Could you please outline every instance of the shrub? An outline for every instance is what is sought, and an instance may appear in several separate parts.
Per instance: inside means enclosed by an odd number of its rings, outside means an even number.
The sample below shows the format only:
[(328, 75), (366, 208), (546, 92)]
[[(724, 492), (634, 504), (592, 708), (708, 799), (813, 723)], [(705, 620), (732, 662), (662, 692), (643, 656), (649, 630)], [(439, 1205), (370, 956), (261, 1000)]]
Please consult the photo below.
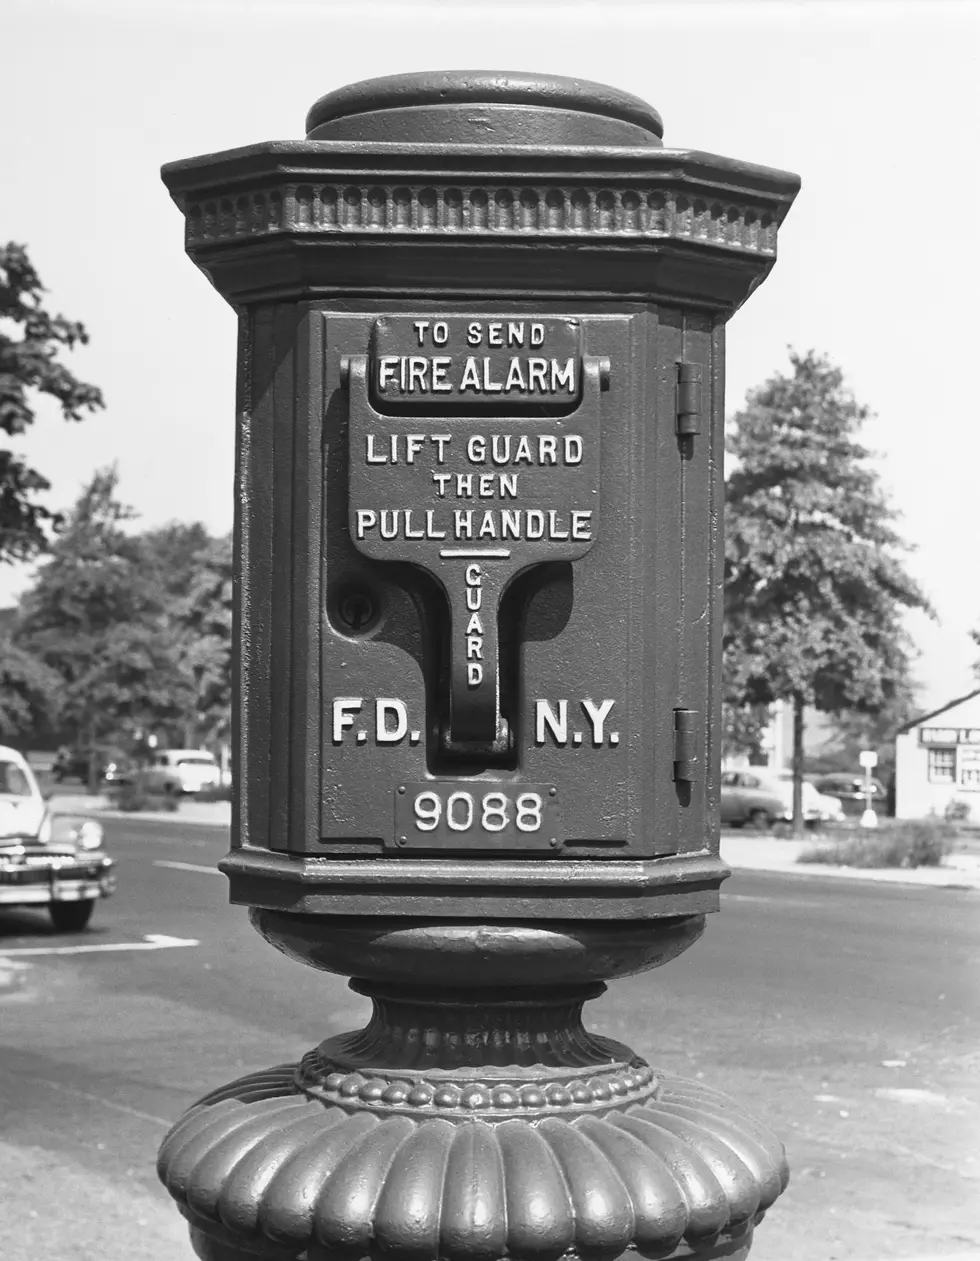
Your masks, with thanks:
[(215, 788), (203, 789), (192, 796), (194, 800), (205, 802), (212, 802), (231, 801), (232, 795), (230, 786), (220, 786)]
[(914, 868), (939, 865), (952, 848), (956, 830), (943, 821), (928, 819), (919, 821), (888, 823), (875, 830), (861, 831), (831, 842), (819, 845), (800, 854), (797, 861), (804, 863), (818, 863), (859, 868)]
[(970, 818), (971, 812), (971, 804), (961, 798), (954, 798), (948, 804), (944, 813), (945, 820), (949, 823), (964, 823)]
[(178, 808), (178, 801), (173, 795), (152, 793), (138, 785), (129, 784), (121, 786), (111, 794), (112, 807), (122, 812), (133, 812), (152, 811), (175, 812)]

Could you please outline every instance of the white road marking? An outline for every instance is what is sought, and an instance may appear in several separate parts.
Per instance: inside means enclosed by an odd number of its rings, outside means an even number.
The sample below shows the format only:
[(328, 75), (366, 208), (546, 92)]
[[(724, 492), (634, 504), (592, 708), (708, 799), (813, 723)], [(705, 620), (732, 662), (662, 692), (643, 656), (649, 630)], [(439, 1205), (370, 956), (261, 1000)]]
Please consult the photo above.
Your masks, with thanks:
[(214, 875), (225, 875), (216, 866), (210, 865), (201, 865), (177, 861), (158, 860), (154, 860), (153, 866)]
[(168, 1128), (173, 1125), (174, 1119), (161, 1118), (99, 1095), (76, 1088), (59, 1081), (6, 1070), (11, 1080), (26, 1080), (75, 1097), (98, 1103), (109, 1109)]
[(922, 1104), (936, 1106), (947, 1106), (950, 1102), (948, 1097), (940, 1093), (924, 1089), (908, 1088), (878, 1088), (873, 1092), (877, 1097), (891, 1101), (910, 1104)]
[(147, 934), (142, 942), (128, 943), (113, 943), (51, 947), (36, 947), (5, 949), (0, 946), (0, 959), (11, 957), (62, 955), (73, 955), (91, 953), (134, 951), (146, 951), (199, 946), (199, 939), (183, 939), (162, 934)]

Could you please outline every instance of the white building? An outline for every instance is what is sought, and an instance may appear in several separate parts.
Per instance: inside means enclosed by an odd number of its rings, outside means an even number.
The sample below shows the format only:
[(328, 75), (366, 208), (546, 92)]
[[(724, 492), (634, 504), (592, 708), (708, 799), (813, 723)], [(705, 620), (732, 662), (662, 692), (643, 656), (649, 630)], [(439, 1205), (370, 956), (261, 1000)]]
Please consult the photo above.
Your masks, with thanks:
[(968, 695), (916, 720), (900, 730), (896, 737), (896, 817), (910, 819), (945, 815), (948, 810), (965, 814), (973, 822), (980, 822), (980, 687)]

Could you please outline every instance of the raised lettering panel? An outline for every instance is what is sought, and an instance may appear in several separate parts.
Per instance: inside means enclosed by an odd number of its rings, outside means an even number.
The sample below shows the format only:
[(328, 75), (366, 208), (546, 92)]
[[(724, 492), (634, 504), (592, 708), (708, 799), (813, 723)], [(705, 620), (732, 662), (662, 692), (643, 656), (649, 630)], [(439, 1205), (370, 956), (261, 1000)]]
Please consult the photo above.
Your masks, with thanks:
[(526, 411), (546, 408), (565, 413), (577, 406), (581, 392), (580, 322), (576, 319), (452, 316), (384, 316), (374, 323), (368, 384), (372, 402), (379, 412), (428, 415), (444, 412), (455, 414)]
[[(417, 311), (385, 319), (384, 339), (375, 314), (326, 316), (323, 559), (321, 853), (398, 853), (392, 796), (398, 785), (474, 783), (484, 792), (547, 783), (561, 796), (560, 826), (546, 852), (594, 858), (676, 852), (704, 798), (683, 800), (672, 778), (672, 713), (678, 705), (703, 708), (680, 696), (681, 675), (691, 680), (697, 631), (679, 617), (685, 494), (684, 472), (667, 391), (681, 347), (681, 327), (652, 314), (524, 315), (555, 338), (572, 328), (581, 365), (581, 398), (567, 415), (498, 410), (383, 411), (371, 388), (383, 358), (410, 351)], [(490, 322), (485, 313), (451, 313), (444, 318), (452, 346), (453, 330)], [(338, 607), (366, 610), (364, 627), (346, 627), (338, 617)], [(571, 511), (589, 512), (587, 538), (572, 538)], [(478, 722), (459, 723), (466, 698), (480, 698)], [(654, 354), (666, 366), (651, 379), (634, 367)], [(472, 513), (472, 536), (457, 537), (456, 513)], [(486, 610), (500, 608), (499, 646)], [(490, 848), (537, 848), (503, 838)], [(497, 674), (486, 669), (491, 651), (500, 655)], [(448, 375), (461, 383), (467, 356)], [(444, 314), (428, 312), (426, 336)], [(452, 828), (435, 848), (452, 849)], [(534, 521), (530, 538), (516, 522)]]

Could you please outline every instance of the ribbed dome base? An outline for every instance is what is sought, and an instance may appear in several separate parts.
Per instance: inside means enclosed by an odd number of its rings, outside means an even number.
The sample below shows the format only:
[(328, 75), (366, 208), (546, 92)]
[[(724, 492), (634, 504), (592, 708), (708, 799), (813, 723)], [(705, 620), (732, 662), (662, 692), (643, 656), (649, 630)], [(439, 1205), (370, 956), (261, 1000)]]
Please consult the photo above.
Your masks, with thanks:
[(744, 1258), (755, 1226), (786, 1185), (789, 1176), (782, 1145), (771, 1133), (728, 1098), (698, 1083), (660, 1074), (615, 1042), (585, 1032), (579, 1018), (582, 1001), (597, 987), (584, 987), (576, 994), (513, 998), (375, 994), (375, 1017), (365, 1030), (325, 1042), (299, 1062), (251, 1074), (205, 1097), (180, 1120), (161, 1145), (159, 1175), (191, 1225), (194, 1248), (203, 1261), (350, 1261), (370, 1257), (380, 1261), (556, 1261), (564, 1256), (609, 1261), (631, 1251), (653, 1258)]

